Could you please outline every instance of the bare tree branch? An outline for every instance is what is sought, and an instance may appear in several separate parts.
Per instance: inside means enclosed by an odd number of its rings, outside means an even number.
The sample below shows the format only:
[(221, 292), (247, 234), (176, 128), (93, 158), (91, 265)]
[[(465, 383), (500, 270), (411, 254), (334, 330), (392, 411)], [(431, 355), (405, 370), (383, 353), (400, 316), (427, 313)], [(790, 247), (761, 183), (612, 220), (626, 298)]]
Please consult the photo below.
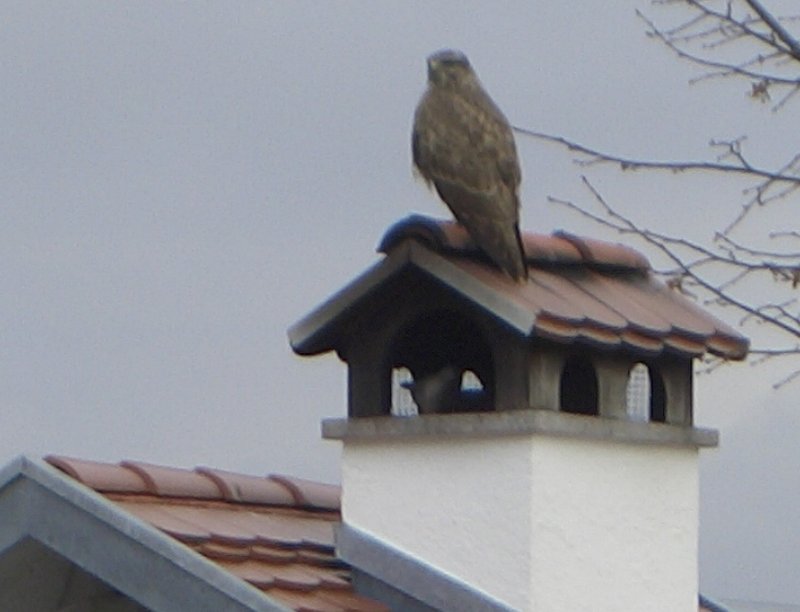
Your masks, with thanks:
[[(770, 101), (770, 90), (777, 87), (786, 90), (771, 110), (778, 111), (796, 95), (800, 80), (797, 69), (800, 62), (800, 42), (785, 25), (796, 21), (798, 16), (778, 16), (769, 11), (757, 0), (728, 0), (723, 11), (711, 8), (720, 3), (707, 0), (653, 0), (654, 5), (687, 7), (694, 15), (673, 28), (661, 28), (639, 10), (637, 14), (647, 26), (647, 34), (662, 43), (680, 58), (708, 70), (689, 82), (693, 83), (709, 79), (739, 77), (750, 81), (751, 96), (764, 101)], [(747, 54), (736, 62), (728, 56), (715, 53), (728, 48), (733, 43), (743, 43)]]
[[(739, 324), (771, 333), (751, 349), (751, 363), (758, 364), (786, 357), (800, 357), (800, 230), (791, 227), (763, 228), (762, 238), (773, 241), (767, 247), (734, 237), (735, 230), (748, 218), (751, 226), (765, 217), (757, 215), (776, 201), (800, 205), (800, 151), (776, 168), (752, 161), (745, 150), (746, 137), (710, 140), (710, 146), (719, 153), (715, 159), (664, 161), (623, 156), (584, 145), (561, 135), (552, 135), (525, 128), (514, 128), (518, 133), (548, 144), (554, 144), (575, 154), (574, 162), (585, 169), (605, 164), (624, 170), (664, 171), (674, 173), (697, 172), (719, 176), (721, 180), (736, 177), (750, 179), (751, 185), (742, 191), (742, 203), (731, 215), (732, 220), (702, 243), (648, 229), (613, 208), (586, 176), (581, 178), (591, 197), (592, 207), (551, 196), (549, 200), (617, 233), (645, 241), (667, 266), (654, 272), (665, 277), (669, 286), (713, 308), (730, 308), (740, 313)], [(638, 10), (637, 14), (646, 27), (648, 35), (678, 57), (699, 67), (703, 72), (689, 83), (719, 78), (744, 80), (753, 99), (772, 103), (772, 111), (786, 110), (800, 91), (800, 41), (795, 33), (800, 16), (779, 16), (765, 7), (759, 0), (652, 0), (652, 4), (684, 17), (675, 25), (664, 28)], [(800, 379), (800, 366), (774, 384), (776, 388)], [(719, 359), (704, 360), (703, 372), (711, 372), (721, 365)], [(771, 94), (781, 92), (774, 102)]]
[(543, 141), (556, 144), (586, 156), (574, 161), (584, 167), (601, 164), (616, 164), (623, 170), (663, 170), (677, 173), (691, 171), (737, 174), (761, 180), (746, 191), (752, 196), (741, 207), (737, 213), (721, 233), (728, 234), (748, 216), (755, 206), (765, 206), (774, 201), (782, 199), (800, 189), (800, 153), (777, 170), (770, 170), (753, 165), (744, 155), (741, 148), (742, 138), (730, 141), (720, 140), (711, 140), (711, 146), (723, 148), (725, 152), (720, 156), (721, 160), (732, 158), (736, 163), (728, 163), (700, 161), (666, 161), (644, 160), (607, 153), (578, 143), (562, 136), (555, 136), (519, 127), (513, 127), (518, 133)]
[[(670, 33), (661, 30), (641, 12), (637, 11), (637, 15), (650, 27), (648, 34), (659, 40), (676, 54), (680, 58), (713, 70), (692, 80), (692, 82), (714, 78), (736, 75), (766, 84), (780, 84), (788, 86), (797, 86), (797, 79), (770, 72), (749, 69), (752, 65), (766, 64), (768, 59), (776, 60), (782, 57), (786, 51), (781, 49), (767, 56), (758, 55), (754, 58), (750, 58), (738, 64), (715, 60), (687, 50), (679, 43), (692, 41), (694, 38), (676, 38)], [(742, 35), (746, 35), (749, 29), (743, 22), (736, 25), (743, 31), (738, 35), (733, 35), (723, 30), (713, 31), (723, 37), (713, 45), (718, 46), (724, 43), (728, 43)], [(764, 37), (754, 32), (753, 37), (772, 46)], [(702, 9), (711, 15), (717, 15), (712, 11)], [(705, 32), (703, 36), (708, 36), (712, 32)]]
[[(666, 161), (644, 160), (607, 153), (578, 143), (565, 137), (552, 135), (517, 126), (513, 126), (514, 131), (527, 136), (551, 143), (558, 144), (570, 150), (586, 155), (589, 159), (575, 160), (579, 164), (585, 166), (604, 163), (618, 164), (622, 170), (648, 169), (677, 172), (690, 171), (706, 171), (741, 174), (766, 179), (773, 183), (786, 183), (800, 186), (800, 175), (794, 175), (785, 173), (798, 163), (798, 158), (793, 159), (791, 163), (786, 165), (783, 173), (755, 167), (741, 159), (740, 165), (701, 161)], [(712, 146), (729, 145), (724, 141), (711, 141)]]
[[(714, 252), (706, 247), (683, 238), (678, 238), (643, 228), (614, 209), (584, 175), (582, 181), (602, 210), (604, 215), (598, 215), (571, 201), (550, 197), (551, 202), (564, 206), (597, 223), (624, 235), (634, 235), (648, 243), (674, 264), (675, 269), (659, 272), (673, 277), (670, 285), (679, 290), (683, 290), (683, 284), (688, 281), (694, 286), (710, 296), (710, 300), (719, 305), (733, 307), (744, 314), (743, 321), (752, 320), (768, 325), (800, 342), (800, 311), (792, 312), (787, 307), (796, 304), (796, 300), (790, 300), (782, 304), (769, 303), (761, 304), (753, 303), (734, 294), (731, 290), (744, 276), (761, 272), (773, 274), (795, 269), (800, 271), (800, 259), (791, 267), (780, 266), (769, 262), (751, 263), (740, 261)], [(715, 281), (703, 274), (701, 269), (711, 263), (734, 269), (733, 276), (724, 282)], [(756, 347), (751, 350), (753, 354), (780, 356), (800, 354), (800, 349), (795, 348)], [(682, 249), (688, 254), (682, 255), (678, 249)]]
[(800, 61), (800, 43), (790, 35), (788, 31), (781, 25), (779, 20), (768, 11), (756, 0), (745, 0), (750, 7), (757, 13), (760, 18), (777, 36), (786, 46), (794, 58)]

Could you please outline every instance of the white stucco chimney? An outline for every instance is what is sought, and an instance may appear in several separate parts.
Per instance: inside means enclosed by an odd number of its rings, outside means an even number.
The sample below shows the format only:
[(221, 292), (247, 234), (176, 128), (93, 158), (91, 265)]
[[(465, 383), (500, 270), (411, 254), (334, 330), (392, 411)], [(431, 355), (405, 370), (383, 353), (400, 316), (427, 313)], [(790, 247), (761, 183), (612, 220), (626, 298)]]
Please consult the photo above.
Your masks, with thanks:
[(698, 604), (698, 450), (717, 444), (717, 432), (693, 426), (692, 360), (708, 351), (734, 360), (745, 356), (748, 340), (656, 281), (645, 258), (629, 248), (566, 235), (523, 235), (530, 279), (516, 284), (481, 259), (457, 225), (411, 217), (390, 230), (381, 247), (387, 257), (290, 329), (292, 347), (307, 356), (333, 350), (348, 364), (348, 418), (324, 421), (323, 436), (342, 442), (343, 525), (338, 546), (340, 555), (354, 567), (355, 587), (399, 610), (645, 611), (696, 612)]
[(440, 415), (383, 423), (327, 421), (325, 435), (343, 440), (343, 518), (345, 523), (484, 592), (515, 610), (602, 610), (697, 611), (698, 445), (714, 444), (714, 433), (700, 430), (683, 436), (668, 426), (627, 422), (605, 423), (589, 417), (539, 411), (479, 415)]

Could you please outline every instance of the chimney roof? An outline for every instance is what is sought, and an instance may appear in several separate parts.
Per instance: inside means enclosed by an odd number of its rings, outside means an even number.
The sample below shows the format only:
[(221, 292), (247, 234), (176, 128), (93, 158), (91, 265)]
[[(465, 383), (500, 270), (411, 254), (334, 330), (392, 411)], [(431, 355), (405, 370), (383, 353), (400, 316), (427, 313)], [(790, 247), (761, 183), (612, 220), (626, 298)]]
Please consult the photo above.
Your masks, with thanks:
[(692, 359), (707, 352), (729, 359), (744, 359), (749, 341), (731, 327), (706, 312), (656, 279), (645, 256), (628, 247), (560, 232), (549, 235), (526, 233), (522, 236), (530, 278), (524, 283), (514, 282), (486, 260), (459, 224), (415, 215), (396, 223), (385, 233), (378, 250), (387, 256), (289, 329), (290, 342), (296, 353), (310, 355), (337, 349), (347, 333), (349, 320), (376, 296), (379, 288), (411, 268), (422, 272), (465, 297), (524, 336), (544, 338), (563, 344), (586, 343), (608, 349), (621, 349), (647, 357), (669, 353)]

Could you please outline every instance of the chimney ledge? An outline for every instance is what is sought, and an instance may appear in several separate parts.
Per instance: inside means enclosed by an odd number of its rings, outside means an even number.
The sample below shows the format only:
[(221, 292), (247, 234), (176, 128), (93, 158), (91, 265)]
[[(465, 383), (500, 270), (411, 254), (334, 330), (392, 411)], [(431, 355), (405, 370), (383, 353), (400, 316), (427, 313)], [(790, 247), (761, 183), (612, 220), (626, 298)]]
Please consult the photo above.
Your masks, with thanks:
[(424, 438), (477, 438), (537, 435), (658, 446), (706, 448), (718, 446), (719, 437), (718, 430), (648, 422), (638, 422), (594, 416), (577, 415), (542, 409), (523, 409), (497, 412), (428, 415), (404, 417), (390, 416), (325, 419), (322, 423), (322, 436), (326, 439), (348, 442), (411, 441)]

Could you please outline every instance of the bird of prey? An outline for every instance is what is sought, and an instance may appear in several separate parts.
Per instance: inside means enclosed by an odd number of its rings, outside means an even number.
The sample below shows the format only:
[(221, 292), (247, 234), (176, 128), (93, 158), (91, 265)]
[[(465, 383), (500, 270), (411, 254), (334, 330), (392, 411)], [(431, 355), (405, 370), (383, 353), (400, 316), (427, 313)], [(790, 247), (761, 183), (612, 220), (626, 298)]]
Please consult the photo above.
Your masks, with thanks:
[(460, 224), (464, 226), (478, 247), (507, 274), (516, 281), (527, 279), (527, 268), (518, 226), (519, 222), (518, 188), (521, 176), (513, 134), (508, 121), (483, 88), (465, 55), (459, 51), (443, 50), (428, 57), (428, 87), (416, 109), (412, 137), (413, 164), (428, 184), (433, 186)]

